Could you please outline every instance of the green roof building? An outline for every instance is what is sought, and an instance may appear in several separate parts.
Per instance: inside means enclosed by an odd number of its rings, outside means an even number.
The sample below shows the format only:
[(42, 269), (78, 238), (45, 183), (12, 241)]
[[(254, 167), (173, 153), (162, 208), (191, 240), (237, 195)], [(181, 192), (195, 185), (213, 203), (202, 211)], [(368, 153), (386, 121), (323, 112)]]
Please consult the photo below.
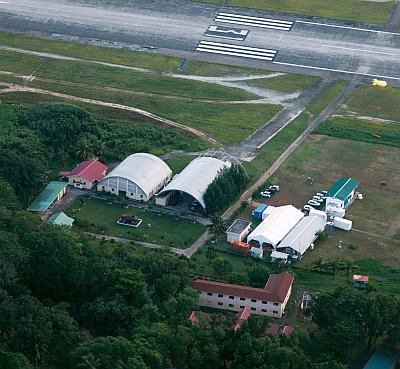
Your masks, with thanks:
[(367, 363), (364, 367), (364, 369), (395, 369), (397, 361), (398, 361), (398, 355), (394, 350), (386, 349), (378, 349), (371, 357)]
[(28, 211), (42, 213), (46, 211), (49, 207), (59, 200), (65, 195), (68, 184), (67, 182), (53, 181), (47, 185), (37, 197), (29, 206), (27, 209)]
[(342, 208), (347, 208), (350, 204), (354, 198), (356, 188), (359, 186), (359, 182), (351, 178), (340, 178), (335, 182), (329, 190), (327, 196), (328, 197), (336, 199), (340, 204)]
[(57, 225), (68, 227), (71, 227), (74, 221), (74, 219), (68, 216), (63, 212), (53, 214), (51, 217), (50, 216), (47, 222), (48, 224)]

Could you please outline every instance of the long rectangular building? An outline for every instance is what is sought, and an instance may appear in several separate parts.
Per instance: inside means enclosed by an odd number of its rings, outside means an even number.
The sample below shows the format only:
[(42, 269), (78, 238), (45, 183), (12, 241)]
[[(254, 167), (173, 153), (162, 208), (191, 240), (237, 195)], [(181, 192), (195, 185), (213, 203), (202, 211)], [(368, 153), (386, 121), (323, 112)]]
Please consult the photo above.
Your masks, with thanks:
[(264, 288), (255, 288), (206, 280), (198, 279), (192, 282), (192, 288), (198, 292), (199, 298), (199, 305), (202, 306), (235, 311), (240, 311), (245, 308), (248, 308), (252, 314), (255, 314), (279, 318), (283, 315), (292, 290), (293, 278), (291, 274), (287, 272), (277, 274), (271, 274)]

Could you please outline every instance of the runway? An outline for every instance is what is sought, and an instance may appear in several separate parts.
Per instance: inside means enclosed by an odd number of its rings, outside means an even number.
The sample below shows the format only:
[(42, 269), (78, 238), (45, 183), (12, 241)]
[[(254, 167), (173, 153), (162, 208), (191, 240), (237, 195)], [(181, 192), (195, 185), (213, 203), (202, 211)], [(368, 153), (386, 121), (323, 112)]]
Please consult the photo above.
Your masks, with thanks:
[(272, 14), (228, 8), (218, 9), (217, 7), (177, 0), (155, 2), (139, 0), (130, 2), (119, 0), (89, 0), (85, 1), (73, 0), (9, 0), (0, 2), (0, 29), (32, 34), (37, 33), (48, 37), (61, 36), (84, 38), (125, 43), (125, 44), (156, 48), (159, 53), (184, 57), (267, 69), (288, 68), (297, 71), (311, 71), (315, 74), (325, 75), (328, 73), (369, 78), (375, 77), (390, 79), (394, 82), (400, 82), (400, 34), (370, 28), (366, 26), (340, 23), (329, 23), (301, 18), (278, 17)]

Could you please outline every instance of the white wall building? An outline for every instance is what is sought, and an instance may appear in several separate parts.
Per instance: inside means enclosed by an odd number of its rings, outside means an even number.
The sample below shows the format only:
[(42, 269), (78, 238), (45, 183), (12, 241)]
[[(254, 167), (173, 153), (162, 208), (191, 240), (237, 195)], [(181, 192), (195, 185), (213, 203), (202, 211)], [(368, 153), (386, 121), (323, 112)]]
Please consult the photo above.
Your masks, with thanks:
[(324, 230), (327, 222), (325, 218), (318, 215), (312, 215), (302, 218), (299, 223), (293, 228), (281, 242), (277, 248), (279, 251), (284, 252), (288, 254), (293, 258), (300, 259), (302, 256), (313, 243), (317, 237), (317, 233)]
[(279, 318), (283, 315), (292, 290), (293, 278), (291, 274), (287, 272), (277, 274), (271, 274), (264, 288), (255, 288), (218, 282), (198, 279), (192, 282), (192, 288), (198, 292), (200, 306), (236, 311), (240, 311), (247, 307), (253, 315), (255, 314)]
[(103, 180), (98, 183), (97, 188), (98, 191), (105, 191), (116, 195), (125, 194), (126, 197), (136, 200), (140, 200), (146, 202), (159, 191), (172, 176), (172, 172), (166, 163), (156, 156), (146, 153), (138, 153), (129, 156), (110, 172), (106, 176)]
[(250, 229), (252, 222), (246, 220), (240, 219), (236, 219), (232, 225), (228, 228), (226, 232), (227, 236), (227, 242), (237, 241), (241, 241), (247, 236), (250, 231)]
[(258, 243), (259, 247), (269, 247), (276, 248), (283, 239), (305, 215), (302, 212), (291, 205), (276, 207), (251, 233), (247, 238), (247, 243)]

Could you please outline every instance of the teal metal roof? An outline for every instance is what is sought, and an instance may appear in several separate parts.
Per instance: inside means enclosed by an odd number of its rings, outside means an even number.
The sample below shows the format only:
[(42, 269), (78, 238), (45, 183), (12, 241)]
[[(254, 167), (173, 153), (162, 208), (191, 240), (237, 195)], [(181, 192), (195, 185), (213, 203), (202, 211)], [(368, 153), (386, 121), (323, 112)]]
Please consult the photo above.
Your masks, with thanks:
[(351, 178), (339, 178), (335, 183), (329, 190), (327, 196), (330, 197), (336, 198), (343, 201), (348, 197), (351, 192), (359, 186), (359, 182)]
[(60, 213), (56, 213), (54, 214), (50, 217), (49, 218), (47, 222), (49, 224), (64, 226), (71, 227), (74, 221), (74, 219), (70, 217), (68, 217), (65, 213), (61, 212)]
[(67, 187), (68, 183), (66, 182), (53, 181), (48, 184), (32, 203), (30, 205), (27, 209), (28, 211), (37, 212), (45, 212), (48, 208), (61, 192)]
[(364, 367), (364, 369), (390, 369), (394, 368), (396, 362), (397, 356), (395, 353), (390, 350), (386, 350), (380, 349), (382, 350), (377, 350), (371, 357), (367, 363)]

